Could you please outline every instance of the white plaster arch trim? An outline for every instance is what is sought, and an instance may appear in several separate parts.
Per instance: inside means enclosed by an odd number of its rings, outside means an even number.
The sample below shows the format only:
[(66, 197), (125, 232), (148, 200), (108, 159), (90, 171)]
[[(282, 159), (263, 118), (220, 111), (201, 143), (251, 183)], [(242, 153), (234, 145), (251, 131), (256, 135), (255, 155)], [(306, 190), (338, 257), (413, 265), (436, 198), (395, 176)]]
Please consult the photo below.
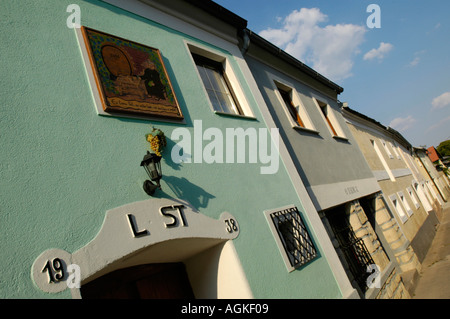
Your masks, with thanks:
[[(62, 291), (65, 285), (60, 282), (49, 283), (49, 271), (42, 271), (47, 262), (58, 258), (62, 260), (65, 267), (70, 264), (78, 265), (80, 272), (80, 281), (82, 285), (112, 271), (137, 265), (149, 263), (160, 263), (188, 261), (188, 264), (196, 264), (196, 259), (203, 259), (207, 256), (216, 254), (228, 256), (219, 262), (225, 262), (241, 272), (240, 278), (247, 292), (246, 296), (251, 298), (251, 293), (238, 257), (230, 240), (235, 239), (239, 234), (240, 229), (236, 219), (228, 212), (223, 212), (218, 220), (203, 215), (187, 202), (177, 199), (158, 199), (154, 198), (124, 205), (107, 211), (101, 228), (96, 237), (83, 247), (71, 254), (58, 249), (47, 250), (36, 259), (32, 268), (32, 276), (36, 285), (41, 289), (47, 292), (55, 292)], [(79, 289), (71, 289), (74, 297), (79, 297)], [(66, 276), (59, 281), (65, 281), (70, 277)], [(203, 282), (199, 284), (203, 287), (208, 284)], [(208, 297), (217, 297), (209, 293)], [(55, 290), (55, 285), (60, 288)]]

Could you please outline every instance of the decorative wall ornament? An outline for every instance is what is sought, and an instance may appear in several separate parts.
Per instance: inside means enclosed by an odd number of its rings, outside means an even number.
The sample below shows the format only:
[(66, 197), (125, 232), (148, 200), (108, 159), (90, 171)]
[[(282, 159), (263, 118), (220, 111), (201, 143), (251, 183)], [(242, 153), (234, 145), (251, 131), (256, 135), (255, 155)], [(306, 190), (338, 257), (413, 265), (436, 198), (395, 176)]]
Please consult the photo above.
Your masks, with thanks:
[(182, 120), (183, 116), (179, 106), (159, 50), (131, 41), (88, 28), (82, 27), (83, 36), (104, 112), (113, 112), (149, 115), (162, 118), (177, 119)]
[(164, 132), (159, 129), (153, 127), (152, 131), (150, 134), (146, 134), (146, 140), (150, 143), (150, 147), (152, 151), (154, 151), (157, 156), (162, 157), (161, 153), (162, 153), (166, 145), (166, 140)]

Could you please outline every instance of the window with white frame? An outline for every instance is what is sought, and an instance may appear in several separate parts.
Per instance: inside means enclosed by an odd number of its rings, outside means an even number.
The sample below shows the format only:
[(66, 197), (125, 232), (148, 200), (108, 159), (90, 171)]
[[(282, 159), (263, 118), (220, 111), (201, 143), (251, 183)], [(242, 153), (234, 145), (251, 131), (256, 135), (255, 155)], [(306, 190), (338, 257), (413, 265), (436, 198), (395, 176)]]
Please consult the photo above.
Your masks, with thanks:
[(403, 208), (402, 209), (402, 205), (396, 194), (394, 194), (388, 197), (390, 198), (392, 204), (394, 207), (396, 212), (400, 219), (402, 223), (405, 223), (408, 218)]
[(391, 181), (396, 181), (396, 180), (392, 172), (382, 154), (377, 144), (374, 140), (370, 140), (371, 143), (374, 148), (375, 151), (387, 173)]
[(412, 187), (407, 187), (406, 189), (408, 194), (409, 194), (410, 197), (416, 208), (417, 210), (420, 206), (419, 202), (418, 200), (415, 194), (414, 195), (414, 191), (410, 188)]
[(229, 115), (249, 117), (253, 118), (254, 115), (249, 106), (239, 82), (227, 57), (221, 55), (193, 45), (187, 44), (188, 48), (190, 52), (207, 95), (212, 109), (215, 113)]
[(427, 214), (432, 210), (432, 206), (431, 205), (428, 197), (425, 193), (421, 186), (418, 182), (417, 180), (413, 180), (411, 184), (413, 187), (413, 188), (418, 196), (424, 208), (427, 212)]
[(406, 197), (405, 197), (403, 192), (401, 191), (400, 190), (397, 194), (401, 201), (405, 209), (408, 216), (410, 216), (414, 213), (413, 212), (408, 203)]
[(315, 129), (303, 105), (297, 95), (295, 90), (285, 85), (275, 81), (276, 87), (282, 101), (285, 106), (285, 110), (288, 116), (291, 123), (292, 127), (297, 128), (301, 128), (311, 130)]
[(389, 149), (388, 148), (387, 144), (386, 143), (383, 139), (380, 139), (381, 142), (385, 150), (389, 157), (389, 158), (393, 159), (394, 158)]
[(337, 137), (346, 138), (341, 128), (338, 123), (336, 118), (333, 113), (331, 107), (326, 103), (315, 98), (313, 98), (313, 100), (319, 110), (331, 133), (333, 137)]
[(398, 150), (396, 149), (398, 148), (395, 142), (393, 143), (389, 142), (390, 145), (396, 155), (398, 159), (401, 159), (401, 157)]

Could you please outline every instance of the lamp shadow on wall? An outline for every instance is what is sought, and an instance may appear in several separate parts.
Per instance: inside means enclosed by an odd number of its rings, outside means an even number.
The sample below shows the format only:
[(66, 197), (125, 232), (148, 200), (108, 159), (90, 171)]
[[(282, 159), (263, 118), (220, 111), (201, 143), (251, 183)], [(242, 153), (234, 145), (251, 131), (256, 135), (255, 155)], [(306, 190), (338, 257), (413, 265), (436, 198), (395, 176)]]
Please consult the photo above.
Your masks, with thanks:
[(163, 180), (173, 192), (177, 198), (185, 200), (189, 202), (193, 206), (198, 209), (201, 208), (205, 208), (208, 206), (209, 200), (215, 198), (215, 196), (207, 192), (200, 187), (192, 183), (183, 177), (170, 176), (164, 175)]
[[(181, 199), (186, 200), (197, 209), (201, 208), (205, 208), (208, 206), (209, 200), (215, 198), (215, 196), (209, 193), (199, 186), (194, 184), (184, 177), (173, 176), (164, 174), (164, 167), (163, 169), (163, 175), (162, 182), (167, 184), (167, 185), (177, 198)], [(168, 152), (163, 154), (163, 166), (168, 166), (174, 171), (178, 171), (182, 170), (182, 164), (176, 163), (172, 160), (169, 151), (175, 146), (175, 142), (166, 136), (166, 140), (167, 144), (165, 150)], [(169, 197), (169, 195), (164, 193), (160, 197)]]

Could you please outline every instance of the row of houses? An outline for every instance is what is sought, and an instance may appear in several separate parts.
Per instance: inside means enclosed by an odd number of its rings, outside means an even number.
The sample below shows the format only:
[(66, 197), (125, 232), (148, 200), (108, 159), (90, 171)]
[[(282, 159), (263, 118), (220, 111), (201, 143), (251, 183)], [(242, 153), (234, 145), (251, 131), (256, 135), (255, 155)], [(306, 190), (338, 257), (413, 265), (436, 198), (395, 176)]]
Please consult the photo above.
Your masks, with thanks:
[(246, 20), (211, 1), (183, 0), (131, 0), (77, 1), (52, 0), (44, 2), (27, 1), (25, 13), (23, 4), (5, 3), (2, 11), (6, 18), (2, 56), (2, 128), (1, 273), (0, 298), (359, 298), (409, 298), (450, 193), (449, 179), (436, 171), (423, 148), (414, 148), (400, 133), (360, 113), (338, 99), (344, 89), (248, 29)]

